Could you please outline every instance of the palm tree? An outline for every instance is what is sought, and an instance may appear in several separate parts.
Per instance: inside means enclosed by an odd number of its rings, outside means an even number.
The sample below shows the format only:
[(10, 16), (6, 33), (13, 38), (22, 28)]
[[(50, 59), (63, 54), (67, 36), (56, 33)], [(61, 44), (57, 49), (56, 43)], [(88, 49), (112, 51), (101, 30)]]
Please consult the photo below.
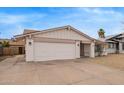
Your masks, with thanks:
[(105, 38), (105, 33), (104, 29), (100, 28), (102, 29), (99, 29), (98, 34), (100, 38)]

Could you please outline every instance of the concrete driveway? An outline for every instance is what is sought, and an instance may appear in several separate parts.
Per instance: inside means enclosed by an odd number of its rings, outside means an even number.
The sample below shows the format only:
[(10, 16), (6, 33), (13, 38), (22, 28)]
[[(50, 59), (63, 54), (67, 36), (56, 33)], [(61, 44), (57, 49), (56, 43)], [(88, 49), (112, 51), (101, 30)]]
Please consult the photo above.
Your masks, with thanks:
[(11, 58), (8, 58), (0, 63), (0, 84), (40, 84), (47, 84), (51, 85), (55, 84), (60, 85), (71, 85), (71, 84), (75, 85), (82, 84), (80, 85), (86, 84), (84, 85), (97, 84), (108, 84), (124, 84), (124, 71), (121, 71), (117, 69), (107, 67), (96, 63), (91, 62), (89, 61), (93, 59), (88, 58), (84, 58), (73, 60), (54, 61), (50, 61), (38, 63), (28, 63), (24, 62), (24, 57), (22, 55), (16, 56), (15, 56)]

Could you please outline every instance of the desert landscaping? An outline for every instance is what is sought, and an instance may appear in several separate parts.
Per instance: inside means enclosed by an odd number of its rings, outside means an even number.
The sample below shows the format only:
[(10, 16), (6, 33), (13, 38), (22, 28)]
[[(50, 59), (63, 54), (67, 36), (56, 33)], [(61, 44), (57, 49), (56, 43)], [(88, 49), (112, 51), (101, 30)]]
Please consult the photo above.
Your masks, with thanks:
[(124, 65), (123, 61), (124, 59), (124, 55), (122, 54), (113, 54), (106, 56), (102, 57), (90, 58), (82, 58), (70, 60), (56, 60), (52, 61), (34, 62), (25, 62), (24, 55), (19, 55), (10, 57), (5, 59), (0, 62), (0, 84), (9, 85), (7, 84), (12, 84), (16, 85), (21, 84), (21, 85), (25, 84), (27, 85), (31, 84), (40, 85), (38, 84), (45, 85), (111, 85), (118, 84), (116, 85), (124, 84)]

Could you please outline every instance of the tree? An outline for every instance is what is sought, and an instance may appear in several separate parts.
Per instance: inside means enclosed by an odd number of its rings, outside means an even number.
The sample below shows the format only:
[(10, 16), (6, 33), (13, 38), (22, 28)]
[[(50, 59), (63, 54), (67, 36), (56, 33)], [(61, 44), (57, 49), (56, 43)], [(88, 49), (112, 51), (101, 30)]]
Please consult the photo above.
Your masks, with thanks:
[(9, 47), (9, 41), (3, 41), (2, 44), (3, 47)]
[(102, 29), (99, 29), (98, 34), (100, 38), (105, 38), (105, 33), (104, 29), (100, 28)]

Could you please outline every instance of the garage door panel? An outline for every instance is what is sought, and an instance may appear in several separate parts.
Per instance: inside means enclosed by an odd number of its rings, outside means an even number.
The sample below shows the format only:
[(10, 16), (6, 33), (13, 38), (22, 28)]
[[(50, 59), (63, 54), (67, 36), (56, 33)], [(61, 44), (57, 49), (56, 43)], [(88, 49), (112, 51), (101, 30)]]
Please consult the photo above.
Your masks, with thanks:
[(64, 43), (47, 43), (39, 42), (35, 42), (34, 47), (35, 48), (34, 51), (35, 61), (44, 61), (49, 60), (64, 59), (71, 59), (75, 58), (75, 44), (73, 43), (68, 43), (70, 44)]

